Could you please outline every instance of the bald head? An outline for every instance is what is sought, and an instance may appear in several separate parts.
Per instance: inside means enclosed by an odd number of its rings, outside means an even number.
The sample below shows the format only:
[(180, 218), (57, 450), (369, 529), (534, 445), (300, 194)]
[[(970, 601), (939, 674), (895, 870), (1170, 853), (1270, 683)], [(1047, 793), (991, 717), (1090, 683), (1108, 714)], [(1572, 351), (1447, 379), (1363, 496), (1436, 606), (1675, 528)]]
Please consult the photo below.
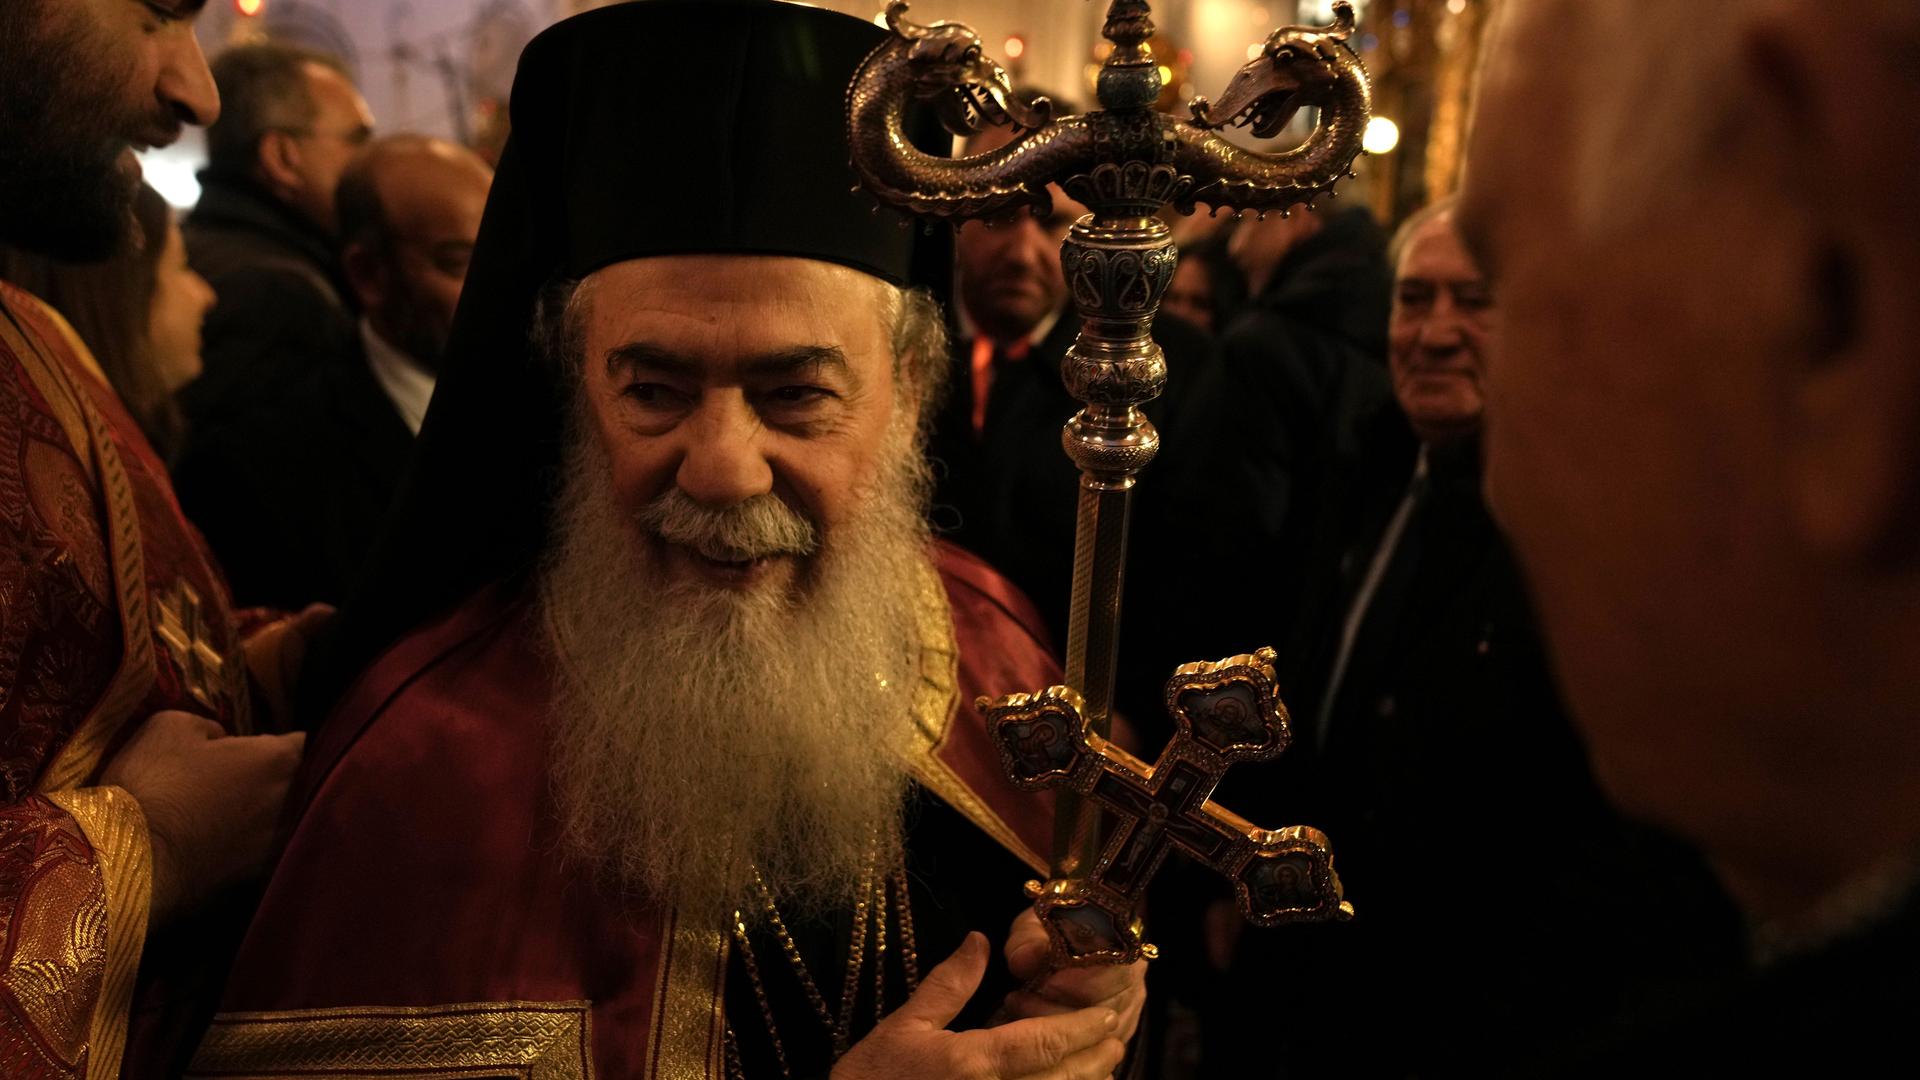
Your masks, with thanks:
[(398, 134), (374, 141), (349, 167), (338, 188), (337, 207), (347, 274), (362, 308), (377, 333), (429, 369), (436, 368), (445, 344), (492, 180), (492, 170), (473, 152), (442, 139)]
[(1534, 586), (1565, 688), (1609, 788), (1631, 807), (1678, 827), (1708, 848), (1751, 908), (1787, 912), (1867, 863), (1920, 844), (1920, 610), (1920, 280), (1920, 14), (1908, 0), (1866, 0), (1847, 6), (1845, 27), (1817, 0), (1704, 0), (1687, 6), (1677, 48), (1672, 5), (1651, 0), (1513, 0), (1504, 9), (1485, 68), (1459, 225), (1502, 297), (1502, 339), (1489, 364), (1487, 463), (1490, 495)]

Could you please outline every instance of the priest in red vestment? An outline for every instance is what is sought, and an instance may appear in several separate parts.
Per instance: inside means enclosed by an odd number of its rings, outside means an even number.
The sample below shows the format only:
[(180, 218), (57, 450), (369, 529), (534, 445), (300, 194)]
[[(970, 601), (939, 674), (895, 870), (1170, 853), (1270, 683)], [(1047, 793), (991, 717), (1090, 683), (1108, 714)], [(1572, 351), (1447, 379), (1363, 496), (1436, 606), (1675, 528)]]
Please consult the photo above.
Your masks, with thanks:
[[(292, 624), (235, 614), (219, 569), (177, 507), (165, 470), (85, 346), (57, 313), (27, 293), (0, 280), (0, 1075), (13, 1080), (121, 1076), (155, 1076), (178, 1072), (182, 1029), (204, 1025), (215, 979), (247, 919), (229, 890), (265, 867), (275, 818), (298, 759), (300, 736), (224, 738), (271, 726), (274, 677)], [(127, 236), (138, 171), (130, 145), (165, 145), (186, 122), (210, 122), (218, 102), (190, 26), (198, 2), (111, 3), (8, 0), (0, 19), (0, 241), (71, 261), (95, 261), (143, 238)]]
[(366, 593), (348, 610), (343, 649), (378, 656), (347, 688), (313, 744), (294, 798), (305, 805), (192, 1070), (196, 1076), (885, 1077), (1105, 1077), (1118, 1065), (1142, 1004), (1141, 967), (1042, 971), (1043, 937), (1021, 891), (1043, 868), (1052, 804), (1005, 781), (974, 699), (1059, 680), (1031, 606), (988, 566), (929, 538), (922, 434), (945, 365), (945, 322), (928, 288), (948, 266), (946, 236), (924, 238), (849, 189), (843, 87), (881, 33), (862, 19), (766, 0), (646, 0), (570, 18), (527, 47), (512, 98), (512, 126), (416, 463)]

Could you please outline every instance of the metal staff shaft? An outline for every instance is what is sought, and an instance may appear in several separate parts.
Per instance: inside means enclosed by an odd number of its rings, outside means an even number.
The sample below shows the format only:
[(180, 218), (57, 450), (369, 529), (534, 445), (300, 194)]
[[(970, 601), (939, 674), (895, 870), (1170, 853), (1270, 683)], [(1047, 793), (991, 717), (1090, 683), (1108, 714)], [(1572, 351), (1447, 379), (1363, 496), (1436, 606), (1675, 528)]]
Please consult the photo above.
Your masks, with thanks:
[[(848, 87), (849, 147), (862, 184), (879, 199), (915, 213), (959, 221), (1051, 205), (1048, 184), (1055, 182), (1093, 211), (1073, 226), (1062, 248), (1062, 267), (1082, 329), (1061, 364), (1064, 387), (1085, 406), (1065, 427), (1062, 446), (1081, 473), (1066, 675), (1095, 734), (1109, 735), (1131, 495), (1135, 476), (1154, 456), (1160, 438), (1138, 408), (1165, 387), (1166, 362), (1150, 333), (1153, 316), (1172, 277), (1177, 256), (1168, 226), (1155, 215), (1166, 205), (1190, 213), (1198, 202), (1233, 209), (1282, 209), (1331, 189), (1357, 156), (1371, 98), (1364, 71), (1347, 42), (1355, 27), (1351, 4), (1338, 1), (1332, 27), (1282, 27), (1238, 73), (1218, 104), (1196, 97), (1187, 122), (1153, 111), (1163, 82), (1148, 42), (1154, 32), (1147, 0), (1110, 0), (1102, 35), (1114, 45), (1097, 76), (1098, 111), (1055, 119), (1048, 104), (1018, 102), (1004, 70), (986, 56), (977, 33), (955, 23), (913, 24), (903, 0), (891, 0), (885, 13), (894, 37), (868, 57)], [(999, 149), (958, 160), (926, 154), (907, 137), (904, 118), (912, 102), (932, 107), (955, 135), (993, 124), (1015, 124), (1024, 134)], [(1093, 812), (1065, 793), (1058, 806), (1053, 876), (1066, 879), (1095, 861)], [(1261, 138), (1277, 134), (1299, 107), (1319, 108), (1315, 131), (1296, 149), (1272, 155), (1243, 150), (1215, 134), (1220, 126), (1245, 125)]]

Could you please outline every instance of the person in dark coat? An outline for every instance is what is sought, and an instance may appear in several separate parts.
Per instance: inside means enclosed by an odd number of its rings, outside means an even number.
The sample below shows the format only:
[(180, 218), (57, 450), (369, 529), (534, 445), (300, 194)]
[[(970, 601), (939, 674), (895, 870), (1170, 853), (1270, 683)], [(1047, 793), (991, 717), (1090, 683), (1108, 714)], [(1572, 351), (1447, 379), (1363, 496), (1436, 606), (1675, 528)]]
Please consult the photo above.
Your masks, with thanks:
[(1750, 924), (1750, 967), (1729, 986), (1597, 1031), (1598, 1044), (1539, 1070), (1549, 1075), (1857, 1076), (1902, 1071), (1920, 1015), (1920, 509), (1920, 198), (1920, 10), (1901, 0), (1869, 0), (1850, 9), (1845, 34), (1827, 33), (1826, 8), (1809, 0), (1717, 2), (1690, 25), (1684, 56), (1647, 28), (1671, 8), (1648, 0), (1596, 5), (1570, 0), (1517, 0), (1504, 6), (1484, 59), (1460, 224), (1503, 299), (1502, 347), (1491, 365), (1486, 477), (1493, 506), (1532, 587), (1559, 679), (1609, 797), (1624, 809), (1677, 830), (1704, 850)]
[(349, 160), (372, 136), (372, 114), (337, 59), (276, 43), (230, 48), (211, 65), (224, 104), (220, 119), (208, 130), (209, 164), (200, 176), (203, 196), (183, 224), (191, 266), (212, 284), (219, 298), (205, 325), (203, 374), (179, 394), (189, 424), (206, 424), (280, 398), (312, 370), (349, 352), (355, 321), (350, 293), (338, 262), (333, 205), (335, 189)]
[[(1169, 349), (1169, 395), (1178, 405), (1163, 415), (1161, 456), (1139, 481), (1129, 562), (1144, 569), (1128, 577), (1116, 697), (1150, 748), (1172, 731), (1162, 703), (1162, 687), (1176, 666), (1280, 645), (1307, 575), (1303, 539), (1323, 477), (1337, 456), (1353, 454), (1355, 420), (1390, 398), (1384, 363), (1389, 284), (1384, 234), (1363, 207), (1326, 213), (1295, 207), (1291, 216), (1244, 221), (1226, 243), (1253, 296), (1227, 323), (1209, 363), (1176, 367)], [(1155, 329), (1176, 325), (1162, 314)]]
[[(1702, 865), (1682, 847), (1620, 821), (1606, 805), (1559, 703), (1518, 574), (1481, 497), (1479, 444), (1485, 352), (1494, 329), (1492, 295), (1454, 233), (1447, 202), (1411, 218), (1394, 243), (1397, 271), (1388, 342), (1393, 398), (1355, 420), (1355, 451), (1318, 478), (1301, 601), (1278, 666), (1293, 725), (1293, 745), (1279, 761), (1237, 767), (1216, 798), (1265, 827), (1309, 823), (1333, 837), (1336, 869), (1360, 914), (1351, 924), (1262, 931), (1242, 928), (1220, 883), (1187, 872), (1170, 883), (1162, 916), (1180, 913), (1205, 930), (1187, 947), (1187, 979), (1204, 1034), (1203, 1076), (1239, 1076), (1271, 1049), (1289, 1076), (1404, 1076), (1495, 1069), (1569, 1037), (1585, 1018), (1613, 1014), (1651, 989), (1735, 962), (1738, 924)], [(1286, 1015), (1284, 1028), (1261, 1019)]]
[(289, 607), (316, 601), (342, 603), (369, 556), (405, 467), (431, 394), (493, 173), (476, 155), (451, 143), (417, 136), (394, 136), (378, 141), (350, 167), (339, 186), (340, 223), (347, 242), (343, 260), (357, 303), (365, 313), (345, 354), (316, 366), (281, 400), (194, 432), (174, 476), (181, 503), (228, 567), (235, 595), (244, 604)]

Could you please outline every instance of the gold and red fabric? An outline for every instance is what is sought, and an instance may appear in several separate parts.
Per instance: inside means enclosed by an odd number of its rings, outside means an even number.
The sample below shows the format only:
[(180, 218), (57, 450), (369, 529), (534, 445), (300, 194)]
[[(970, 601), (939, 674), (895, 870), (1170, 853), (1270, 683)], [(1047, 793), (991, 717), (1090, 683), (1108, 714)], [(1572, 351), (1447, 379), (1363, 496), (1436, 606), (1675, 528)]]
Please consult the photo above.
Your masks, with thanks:
[(0, 936), (0, 1073), (17, 1078), (118, 1077), (148, 916), (152, 879), (146, 822), (136, 802), (120, 789), (97, 786), (101, 767), (141, 720), (161, 709), (184, 709), (214, 718), (231, 732), (250, 730), (247, 679), (223, 578), (175, 501), (163, 467), (71, 328), (53, 311), (26, 293), (0, 282)]
[[(445, 1076), (466, 1069), (527, 1077), (720, 1077), (728, 939), (718, 928), (690, 924), (595, 888), (588, 870), (562, 856), (546, 761), (552, 678), (538, 611), (521, 590), (493, 586), (398, 643), (360, 679), (312, 742), (293, 799), (306, 805), (229, 980), (226, 1001), (189, 1074), (196, 1077)], [(981, 562), (944, 546), (919, 596), (926, 632), (911, 775), (995, 844), (1038, 872), (1051, 836), (1052, 795), (1021, 792), (1006, 779), (973, 700), (987, 689), (1059, 676), (1028, 602)], [(510, 1044), (519, 1071), (502, 1067)]]

